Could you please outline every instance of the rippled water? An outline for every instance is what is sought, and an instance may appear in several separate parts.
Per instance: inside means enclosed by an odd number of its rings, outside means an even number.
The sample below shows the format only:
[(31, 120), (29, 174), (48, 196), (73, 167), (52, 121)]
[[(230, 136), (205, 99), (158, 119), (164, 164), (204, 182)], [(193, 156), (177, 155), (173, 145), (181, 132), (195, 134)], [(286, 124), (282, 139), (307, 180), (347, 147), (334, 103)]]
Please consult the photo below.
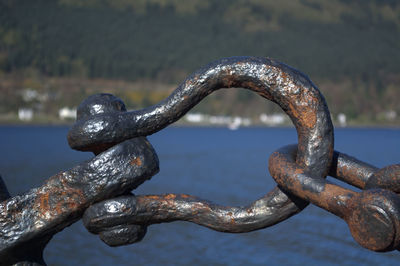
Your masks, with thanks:
[[(216, 232), (187, 222), (179, 222), (150, 226), (144, 240), (138, 244), (116, 248), (111, 248), (102, 243), (97, 237), (88, 233), (79, 221), (55, 236), (45, 250), (45, 258), (49, 265), (158, 265), (162, 264), (179, 265), (255, 265), (259, 264), (278, 265), (398, 265), (400, 261), (400, 252), (375, 253), (362, 248), (353, 240), (345, 223), (333, 215), (314, 206), (309, 206), (301, 213), (275, 226), (255, 232), (243, 234), (228, 234)], [(175, 193), (186, 193), (227, 205), (246, 205), (252, 201), (261, 197), (276, 185), (267, 172), (268, 155), (281, 146), (297, 142), (297, 136), (294, 128), (249, 128), (232, 131), (221, 128), (169, 128), (148, 138), (159, 154), (161, 171), (135, 191), (136, 194)], [(2, 150), (0, 161), (0, 172), (12, 194), (22, 193), (30, 188), (40, 185), (44, 180), (60, 171), (70, 168), (83, 160), (90, 158), (92, 154), (72, 151), (68, 146), (66, 140), (67, 127), (8, 127), (2, 126), (0, 130), (0, 146)], [(336, 149), (380, 167), (399, 162), (400, 156), (400, 129), (336, 129)]]

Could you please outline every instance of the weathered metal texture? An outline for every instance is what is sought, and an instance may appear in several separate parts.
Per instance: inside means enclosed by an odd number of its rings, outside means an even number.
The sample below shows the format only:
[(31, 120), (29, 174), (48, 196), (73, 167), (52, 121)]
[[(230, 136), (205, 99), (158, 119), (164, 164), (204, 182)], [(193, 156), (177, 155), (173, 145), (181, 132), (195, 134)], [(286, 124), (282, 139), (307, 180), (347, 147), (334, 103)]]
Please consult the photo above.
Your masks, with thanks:
[[(296, 190), (300, 191), (302, 197), (312, 194), (308, 200), (344, 219), (349, 225), (352, 235), (362, 246), (375, 251), (389, 251), (399, 247), (399, 198), (393, 192), (398, 192), (399, 165), (390, 166), (380, 169), (345, 154), (335, 151), (329, 173), (332, 176), (362, 189), (366, 189), (366, 184), (375, 184), (368, 188), (389, 188), (392, 192), (384, 190), (370, 190), (359, 193), (342, 188), (320, 179), (315, 182), (311, 175), (299, 168), (294, 161), (297, 151), (296, 144), (284, 148), (272, 155), (270, 164), (273, 172), (276, 166), (285, 171), (285, 184), (291, 191)], [(127, 195), (101, 202), (92, 206), (85, 212), (83, 219), (85, 226), (93, 233), (98, 233), (105, 242), (111, 245), (122, 245), (137, 242), (138, 238), (134, 234), (131, 239), (124, 233), (122, 224), (139, 225), (147, 226), (151, 224), (169, 222), (180, 220), (193, 222), (218, 231), (236, 233), (247, 232), (267, 227), (273, 224), (275, 211), (271, 211), (273, 203), (264, 201), (276, 198), (268, 195), (246, 207), (232, 207), (220, 206), (193, 196), (182, 194), (168, 194), (164, 195), (151, 195), (141, 196)], [(286, 184), (293, 184), (295, 188), (289, 188)], [(299, 183), (295, 184), (291, 179), (296, 179)], [(279, 156), (285, 157), (283, 163)]]
[(44, 264), (42, 257), (43, 249), (52, 235), (80, 219), (85, 209), (92, 204), (101, 200), (120, 195), (135, 188), (158, 172), (158, 157), (149, 142), (143, 137), (126, 141), (109, 149), (87, 162), (82, 163), (68, 171), (60, 173), (48, 179), (41, 187), (32, 189), (24, 194), (8, 198), (0, 203), (0, 263), (5, 265), (22, 262)]
[[(137, 241), (128, 241), (128, 237), (120, 238), (121, 234), (115, 236), (110, 233), (121, 229), (121, 224), (142, 225), (147, 226), (151, 224), (169, 222), (180, 220), (192, 222), (222, 232), (241, 233), (261, 229), (272, 225), (270, 215), (276, 212), (270, 210), (274, 204), (264, 202), (264, 198), (258, 200), (246, 207), (232, 207), (220, 206), (193, 196), (182, 194), (168, 194), (164, 195), (127, 195), (97, 203), (90, 207), (83, 216), (83, 221), (88, 230), (99, 235), (107, 244), (120, 245), (129, 244)], [(328, 182), (317, 182), (315, 185), (309, 177), (299, 178), (304, 181), (302, 189), (311, 187), (310, 192), (315, 191), (315, 186), (324, 186), (323, 190), (327, 190), (318, 196), (319, 206), (343, 218), (349, 223), (352, 233), (357, 241), (364, 247), (378, 251), (387, 251), (398, 248), (399, 200), (393, 193), (383, 190), (366, 191), (359, 193), (346, 189), (334, 186)], [(380, 170), (351, 156), (335, 151), (329, 173), (334, 177), (363, 189), (369, 178)], [(287, 160), (293, 162), (297, 147), (293, 145), (285, 148), (284, 156), (292, 155)], [(294, 177), (301, 172), (297, 169), (292, 173), (287, 174)], [(384, 182), (382, 186), (376, 186), (373, 188), (382, 188), (388, 185)], [(329, 193), (328, 199), (322, 198)], [(386, 167), (382, 169), (393, 169), (393, 167)], [(393, 170), (391, 170), (389, 176), (393, 175)], [(391, 191), (396, 192), (396, 186)], [(274, 197), (265, 197), (273, 200)]]
[(363, 189), (365, 188), (366, 183), (371, 177), (379, 169), (366, 163), (346, 154), (335, 151), (333, 157), (332, 164), (330, 168), (329, 175), (356, 187)]
[(68, 140), (71, 147), (78, 150), (92, 150), (99, 146), (107, 144), (111, 145), (138, 136), (146, 136), (159, 131), (180, 118), (209, 94), (221, 88), (243, 88), (251, 90), (263, 97), (277, 103), (291, 118), (298, 132), (299, 144), (298, 163), (321, 175), (326, 171), (326, 165), (330, 162), (333, 150), (333, 128), (327, 106), (321, 93), (311, 81), (302, 73), (286, 65), (270, 59), (254, 57), (233, 57), (219, 60), (208, 65), (193, 74), (187, 79), (167, 98), (156, 105), (138, 111), (103, 113), (91, 117), (79, 119), (68, 133)]
[[(321, 93), (311, 81), (302, 73), (286, 65), (270, 59), (251, 57), (234, 57), (220, 60), (210, 64), (196, 72), (187, 79), (167, 98), (156, 105), (142, 110), (126, 112), (106, 112), (81, 119), (74, 125), (68, 134), (68, 140), (71, 147), (80, 150), (94, 150), (97, 146), (112, 145), (121, 141), (138, 136), (147, 135), (157, 132), (177, 120), (209, 94), (221, 88), (243, 88), (251, 90), (276, 103), (288, 114), (297, 129), (299, 142), (298, 149), (297, 163), (303, 167), (322, 177), (326, 175), (333, 151), (333, 128), (327, 106)], [(268, 225), (272, 225), (297, 213), (305, 206), (306, 202), (294, 204), (278, 187), (262, 199), (264, 206), (269, 209), (269, 220)], [(88, 99), (82, 103), (82, 109), (92, 101)]]
[(387, 189), (397, 193), (400, 193), (400, 164), (397, 164), (388, 166), (382, 168), (375, 172), (373, 176), (370, 177), (367, 181), (365, 185), (366, 188), (375, 188), (377, 187)]
[[(308, 201), (340, 217), (346, 221), (355, 240), (362, 246), (371, 250), (378, 251), (386, 251), (396, 249), (400, 243), (400, 198), (392, 191), (380, 189), (368, 190), (357, 192), (330, 183), (324, 179), (314, 175), (312, 172), (305, 170), (295, 162), (296, 154), (296, 146), (286, 146), (273, 153), (269, 160), (269, 169), (276, 182), (283, 188)], [(331, 172), (343, 174), (354, 163), (358, 165), (359, 161), (347, 158), (347, 162), (336, 163)], [(347, 175), (342, 176), (342, 179), (359, 184), (361, 182), (354, 182), (354, 174), (352, 171), (347, 179)], [(359, 171), (360, 181), (367, 175), (370, 175), (369, 171)], [(370, 169), (370, 166), (365, 165), (365, 169)]]
[[(283, 64), (270, 59), (251, 57), (236, 57), (219, 60), (197, 71), (182, 83), (168, 98), (156, 105), (142, 110), (127, 112), (123, 101), (109, 94), (100, 94), (89, 97), (79, 106), (77, 121), (68, 134), (68, 141), (73, 149), (95, 152), (95, 158), (51, 178), (42, 186), (19, 196), (11, 197), (0, 177), (0, 261), (5, 264), (22, 263), (34, 265), (44, 264), (42, 256), (43, 250), (52, 235), (80, 218), (84, 212), (84, 223), (91, 232), (99, 234), (102, 240), (112, 246), (134, 243), (143, 238), (150, 224), (181, 220), (193, 222), (223, 232), (247, 232), (270, 226), (286, 219), (302, 210), (310, 201), (342, 218), (347, 222), (356, 241), (366, 248), (377, 251), (393, 250), (400, 245), (400, 201), (398, 196), (389, 190), (399, 193), (400, 164), (379, 169), (346, 155), (333, 151), (333, 127), (325, 100), (317, 88), (304, 74)], [(295, 125), (298, 135), (298, 145), (283, 148), (271, 155), (269, 169), (279, 186), (260, 199), (245, 207), (232, 207), (222, 206), (185, 194), (175, 194), (135, 196), (128, 192), (158, 172), (158, 159), (153, 149), (144, 136), (155, 133), (177, 120), (209, 94), (221, 88), (234, 87), (249, 89), (278, 104), (289, 116)], [(380, 187), (390, 190), (379, 189), (356, 192), (331, 184), (324, 179), (328, 173), (335, 177), (362, 189)]]
[[(305, 75), (285, 65), (269, 59), (249, 57), (226, 58), (213, 63), (198, 71), (181, 84), (167, 99), (152, 107), (137, 111), (114, 113), (105, 112), (78, 120), (67, 136), (71, 147), (80, 150), (92, 150), (105, 143), (112, 145), (127, 138), (154, 133), (178, 119), (210, 93), (221, 88), (240, 87), (254, 91), (263, 97), (277, 103), (291, 118), (297, 130), (299, 139), (297, 163), (322, 178), (327, 174), (333, 151), (333, 128), (325, 101), (320, 92)], [(140, 206), (139, 213), (143, 213), (146, 223), (142, 221), (136, 224), (147, 224), (180, 220), (191, 221), (223, 232), (246, 232), (271, 226), (297, 213), (306, 206), (308, 202), (302, 201), (290, 194), (284, 193), (278, 188), (275, 189), (247, 207), (229, 207), (221, 206), (190, 196), (169, 194), (165, 196), (139, 196)], [(110, 228), (103, 228), (108, 235), (100, 234), (103, 241), (112, 245), (135, 242), (136, 238), (131, 239), (127, 236), (122, 237), (124, 228), (120, 224)], [(86, 217), (87, 225), (92, 217), (98, 217), (104, 211), (100, 204), (90, 208)], [(122, 198), (122, 202), (116, 199), (105, 202), (105, 206), (126, 206), (126, 198)], [(84, 101), (78, 109), (86, 110), (99, 95)], [(116, 234), (112, 234), (113, 229)]]
[(329, 175), (356, 187), (363, 189), (380, 188), (389, 190), (396, 193), (400, 193), (400, 164), (390, 165), (380, 169), (367, 163), (361, 161), (355, 158), (340, 152), (336, 151), (334, 153), (332, 164), (330, 168)]
[[(277, 191), (272, 191), (264, 197), (245, 207), (235, 207), (221, 206), (208, 201), (190, 195), (182, 194), (148, 195), (138, 196), (130, 195), (126, 195), (116, 198), (107, 200), (93, 205), (85, 212), (83, 219), (85, 225), (90, 232), (103, 234), (103, 232), (120, 225), (130, 224), (143, 225), (147, 226), (153, 224), (171, 222), (180, 220), (192, 222), (220, 232), (240, 233), (253, 231), (273, 225), (287, 217), (285, 216), (279, 217), (275, 216), (280, 213), (285, 214), (285, 207), (279, 201), (279, 197), (283, 194), (275, 195)], [(113, 241), (113, 243), (126, 244), (123, 240), (118, 241), (116, 237), (110, 235), (102, 238), (106, 243)], [(286, 197), (281, 200), (287, 202)], [(302, 201), (297, 203), (301, 205)], [(295, 203), (296, 199), (292, 198)], [(276, 209), (280, 209), (279, 213)]]

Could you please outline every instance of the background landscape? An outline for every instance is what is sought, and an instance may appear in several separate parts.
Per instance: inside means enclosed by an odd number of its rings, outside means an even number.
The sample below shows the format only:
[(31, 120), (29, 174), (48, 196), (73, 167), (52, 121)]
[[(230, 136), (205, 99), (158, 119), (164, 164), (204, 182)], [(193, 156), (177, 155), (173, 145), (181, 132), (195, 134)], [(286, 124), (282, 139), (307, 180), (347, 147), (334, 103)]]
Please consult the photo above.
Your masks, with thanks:
[[(348, 154), (379, 168), (399, 162), (400, 148), (400, 1), (394, 0), (119, 0), (0, 0), (0, 141), (1, 152), (0, 174), (12, 195), (19, 195), (30, 189), (39, 187), (50, 177), (93, 157), (92, 153), (74, 151), (69, 147), (66, 137), (79, 103), (89, 95), (101, 92), (113, 93), (125, 101), (129, 109), (143, 108), (166, 98), (192, 71), (223, 57), (248, 55), (270, 57), (294, 67), (309, 76), (324, 94), (336, 126), (350, 126), (335, 129), (335, 150)], [(87, 231), (80, 220), (55, 235), (45, 250), (44, 257), (49, 265), (228, 265), (397, 265), (400, 260), (399, 251), (383, 253), (372, 252), (358, 245), (343, 220), (311, 204), (303, 212), (270, 228), (244, 234), (224, 234), (190, 223), (180, 222), (152, 225), (142, 242), (112, 249)], [(190, 194), (224, 205), (247, 205), (277, 186), (267, 169), (267, 156), (280, 147), (298, 140), (297, 131), (286, 126), (291, 124), (277, 106), (246, 90), (220, 90), (209, 96), (178, 123), (185, 125), (213, 125), (209, 127), (169, 127), (148, 137), (159, 157), (161, 172), (133, 192), (139, 195), (174, 193)], [(330, 182), (349, 187), (329, 176)], [(270, 129), (258, 126), (279, 126)]]
[[(166, 97), (193, 71), (210, 62), (223, 57), (246, 55), (271, 57), (298, 69), (309, 76), (324, 94), (335, 122), (340, 114), (346, 115), (344, 125), (373, 125), (396, 126), (400, 125), (400, 25), (400, 2), (395, 0), (265, 0), (193, 0), (189, 1), (167, 0), (61, 0), (55, 1), (35, 0), (0, 0), (0, 123), (71, 123), (70, 114), (85, 97), (96, 92), (110, 92), (122, 98), (130, 109), (142, 108), (155, 103)], [(206, 115), (247, 117), (255, 124), (260, 124), (260, 114), (279, 114), (279, 108), (254, 94), (243, 90), (225, 90), (213, 94), (192, 111)], [(61, 115), (63, 107), (65, 116)]]

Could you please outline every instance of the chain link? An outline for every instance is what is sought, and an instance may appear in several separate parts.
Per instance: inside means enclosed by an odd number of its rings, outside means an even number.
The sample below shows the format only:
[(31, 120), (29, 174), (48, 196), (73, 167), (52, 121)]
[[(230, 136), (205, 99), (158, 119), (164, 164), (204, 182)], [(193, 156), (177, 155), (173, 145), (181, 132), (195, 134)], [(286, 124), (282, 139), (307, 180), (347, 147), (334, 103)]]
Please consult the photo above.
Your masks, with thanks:
[[(54, 234), (83, 217), (84, 224), (89, 231), (99, 235), (104, 242), (111, 246), (131, 244), (141, 240), (145, 236), (148, 225), (180, 220), (193, 222), (221, 232), (249, 232), (274, 225), (300, 212), (310, 202), (338, 216), (346, 221), (355, 240), (363, 247), (376, 251), (386, 251), (397, 249), (400, 244), (400, 199), (395, 193), (400, 193), (400, 164), (380, 169), (334, 150), (333, 128), (328, 108), (320, 91), (304, 74), (286, 65), (270, 59), (253, 57), (234, 57), (219, 60), (208, 65), (191, 75), (167, 98), (158, 104), (145, 109), (127, 112), (123, 101), (110, 94), (96, 94), (84, 100), (78, 108), (77, 120), (68, 133), (68, 141), (71, 148), (83, 151), (92, 151), (96, 156), (91, 160), (50, 178), (41, 186), (21, 195), (11, 197), (0, 177), (0, 261), (6, 265), (20, 263), (43, 266), (43, 249)], [(221, 88), (244, 88), (255, 92), (262, 97), (278, 104), (292, 120), (298, 133), (298, 145), (284, 147), (273, 153), (269, 160), (269, 171), (279, 186), (246, 207), (234, 207), (222, 206), (187, 194), (134, 195), (130, 192), (159, 171), (158, 157), (145, 136), (155, 133), (176, 121), (208, 95)], [(325, 178), (327, 174), (364, 190), (356, 192), (328, 182)]]

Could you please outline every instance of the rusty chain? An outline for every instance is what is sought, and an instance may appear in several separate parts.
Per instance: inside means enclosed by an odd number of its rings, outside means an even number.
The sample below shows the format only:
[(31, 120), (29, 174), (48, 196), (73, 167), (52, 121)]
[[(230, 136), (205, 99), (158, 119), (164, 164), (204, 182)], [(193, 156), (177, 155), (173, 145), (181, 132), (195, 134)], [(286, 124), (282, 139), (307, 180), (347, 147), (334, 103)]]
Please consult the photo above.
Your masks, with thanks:
[[(98, 234), (102, 240), (111, 246), (130, 244), (142, 240), (150, 224), (180, 220), (189, 221), (222, 232), (248, 232), (274, 225), (300, 212), (310, 202), (338, 216), (347, 222), (353, 237), (362, 246), (373, 251), (387, 251), (398, 249), (400, 244), (400, 199), (397, 195), (400, 191), (400, 165), (394, 165), (379, 169), (342, 153), (334, 151), (334, 133), (329, 111), (323, 96), (315, 85), (302, 73), (286, 65), (270, 59), (251, 57), (233, 57), (219, 60), (204, 67), (190, 76), (167, 98), (156, 105), (142, 110), (127, 111), (121, 99), (109, 94), (98, 94), (85, 99), (78, 108), (77, 120), (68, 133), (68, 142), (73, 149), (93, 152), (96, 156), (91, 160), (50, 178), (40, 188), (35, 188), (21, 195), (11, 197), (0, 177), (0, 265), (21, 263), (44, 266), (43, 249), (54, 234), (83, 217), (84, 224), (90, 232)], [(159, 171), (159, 165), (156, 153), (146, 138), (176, 121), (208, 95), (221, 88), (242, 88), (250, 90), (279, 105), (291, 119), (298, 133), (298, 145), (284, 147), (273, 153), (269, 160), (269, 170), (278, 186), (263, 197), (244, 207), (221, 206), (187, 194), (134, 195), (130, 192)], [(327, 174), (364, 190), (357, 192), (343, 188), (325, 180)]]

